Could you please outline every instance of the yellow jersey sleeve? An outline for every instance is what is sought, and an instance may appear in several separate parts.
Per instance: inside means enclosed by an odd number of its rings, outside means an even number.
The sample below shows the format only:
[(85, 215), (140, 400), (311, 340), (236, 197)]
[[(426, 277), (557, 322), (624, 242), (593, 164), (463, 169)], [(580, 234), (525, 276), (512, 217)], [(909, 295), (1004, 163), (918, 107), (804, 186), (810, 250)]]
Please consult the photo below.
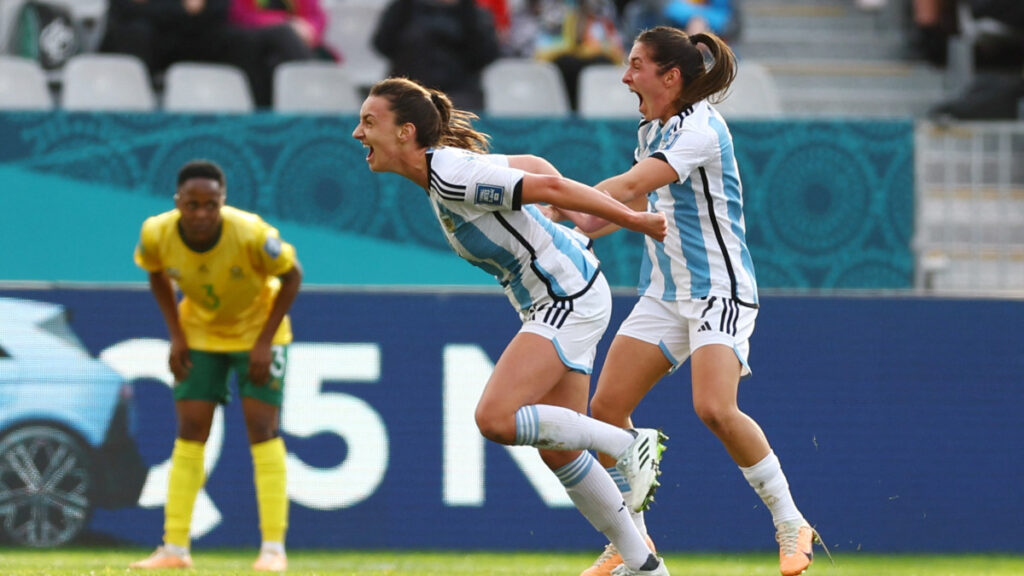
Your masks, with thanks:
[(287, 272), (295, 265), (296, 255), (294, 247), (281, 239), (278, 230), (261, 220), (262, 229), (258, 235), (262, 240), (252, 253), (254, 267), (261, 270), (268, 276), (279, 276)]
[(163, 265), (160, 252), (160, 239), (162, 231), (166, 226), (164, 221), (168, 220), (171, 213), (166, 213), (148, 218), (143, 223), (139, 239), (134, 252), (134, 261), (139, 267), (148, 272), (157, 272), (163, 269)]

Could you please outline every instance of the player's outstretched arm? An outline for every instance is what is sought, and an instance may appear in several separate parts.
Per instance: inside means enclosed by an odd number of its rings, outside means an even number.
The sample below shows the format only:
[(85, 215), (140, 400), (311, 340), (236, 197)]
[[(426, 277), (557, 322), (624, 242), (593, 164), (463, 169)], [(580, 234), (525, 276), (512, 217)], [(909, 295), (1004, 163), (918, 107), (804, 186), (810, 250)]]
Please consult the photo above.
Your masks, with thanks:
[(564, 177), (527, 174), (523, 178), (522, 203), (545, 202), (563, 210), (582, 212), (598, 217), (615, 224), (650, 236), (659, 241), (663, 241), (668, 229), (663, 214), (636, 211), (596, 189), (576, 181)]

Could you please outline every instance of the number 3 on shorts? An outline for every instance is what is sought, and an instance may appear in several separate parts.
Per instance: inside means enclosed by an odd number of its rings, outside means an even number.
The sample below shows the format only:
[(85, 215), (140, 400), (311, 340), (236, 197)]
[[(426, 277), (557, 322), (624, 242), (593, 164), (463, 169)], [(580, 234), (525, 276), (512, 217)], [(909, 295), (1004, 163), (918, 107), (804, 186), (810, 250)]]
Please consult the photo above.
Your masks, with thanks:
[(283, 378), (286, 366), (286, 350), (284, 346), (280, 345), (274, 345), (271, 349), (272, 355), (273, 357), (269, 369), (271, 377), (279, 380)]

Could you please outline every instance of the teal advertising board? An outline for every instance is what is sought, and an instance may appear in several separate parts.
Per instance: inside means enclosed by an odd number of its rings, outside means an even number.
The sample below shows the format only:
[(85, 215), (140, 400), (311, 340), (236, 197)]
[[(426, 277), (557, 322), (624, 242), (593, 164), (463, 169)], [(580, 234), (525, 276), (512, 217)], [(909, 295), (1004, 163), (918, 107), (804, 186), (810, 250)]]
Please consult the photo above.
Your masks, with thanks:
[[(176, 172), (188, 159), (209, 158), (221, 164), (227, 173), (230, 204), (260, 213), (299, 249), (311, 285), (494, 285), (492, 280), (452, 255), (420, 190), (397, 175), (373, 175), (365, 166), (363, 147), (351, 137), (355, 117), (319, 117), (266, 114), (219, 116), (152, 114), (54, 113), (0, 113), (0, 241), (7, 248), (0, 257), (0, 280), (56, 282), (131, 282), (143, 280), (130, 257), (143, 218), (171, 208)], [(913, 124), (908, 121), (784, 121), (735, 122), (731, 125), (745, 191), (747, 230), (760, 287), (807, 290), (910, 288), (913, 281)], [(630, 167), (635, 139), (634, 121), (592, 121), (571, 119), (481, 119), (477, 126), (492, 136), (494, 152), (544, 155), (567, 176), (592, 184)], [(629, 287), (636, 285), (641, 239), (634, 233), (620, 232), (596, 241), (596, 250), (612, 286)]]

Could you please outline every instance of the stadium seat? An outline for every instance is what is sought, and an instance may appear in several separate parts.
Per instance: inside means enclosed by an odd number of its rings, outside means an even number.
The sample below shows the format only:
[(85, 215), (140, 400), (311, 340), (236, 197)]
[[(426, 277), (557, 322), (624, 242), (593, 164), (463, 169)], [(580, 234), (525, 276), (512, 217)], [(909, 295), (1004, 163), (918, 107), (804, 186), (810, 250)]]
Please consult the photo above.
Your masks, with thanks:
[(737, 118), (771, 118), (781, 116), (783, 111), (778, 86), (766, 67), (760, 63), (753, 60), (746, 59), (739, 61), (737, 74), (724, 101), (714, 106), (726, 119)]
[(482, 85), (484, 93), (484, 112), (491, 116), (502, 117), (548, 117), (569, 115), (570, 109), (568, 97), (561, 74), (556, 66), (549, 62), (525, 58), (500, 58), (484, 69), (482, 76)]
[(129, 111), (138, 112), (151, 111), (156, 108), (156, 100), (147, 70), (141, 60), (131, 55), (99, 54), (89, 53), (73, 56), (65, 65), (62, 72), (61, 106), (66, 110), (79, 111), (85, 110), (100, 111)]
[(248, 113), (254, 111), (255, 107), (252, 93), (246, 76), (239, 68), (224, 64), (213, 64), (190, 62), (181, 62), (170, 65), (164, 77), (163, 110), (170, 112), (193, 113)]
[(45, 73), (36, 61), (20, 58), (0, 55), (0, 110), (51, 110), (54, 105), (53, 98), (49, 90)]
[(367, 88), (387, 76), (389, 66), (387, 60), (372, 47), (372, 38), (381, 14), (388, 4), (379, 0), (346, 0), (325, 7), (329, 18), (325, 34), (325, 42), (339, 49), (343, 59), (342, 64), (358, 87)]
[(578, 112), (581, 117), (588, 118), (631, 118), (636, 119), (640, 118), (638, 97), (631, 92), (622, 81), (624, 70), (622, 66), (607, 64), (585, 66), (582, 70), (578, 82)]
[(277, 66), (274, 77), (274, 109), (279, 112), (300, 113), (357, 113), (361, 105), (360, 93), (347, 70), (333, 63), (314, 61), (297, 61), (283, 63)]

